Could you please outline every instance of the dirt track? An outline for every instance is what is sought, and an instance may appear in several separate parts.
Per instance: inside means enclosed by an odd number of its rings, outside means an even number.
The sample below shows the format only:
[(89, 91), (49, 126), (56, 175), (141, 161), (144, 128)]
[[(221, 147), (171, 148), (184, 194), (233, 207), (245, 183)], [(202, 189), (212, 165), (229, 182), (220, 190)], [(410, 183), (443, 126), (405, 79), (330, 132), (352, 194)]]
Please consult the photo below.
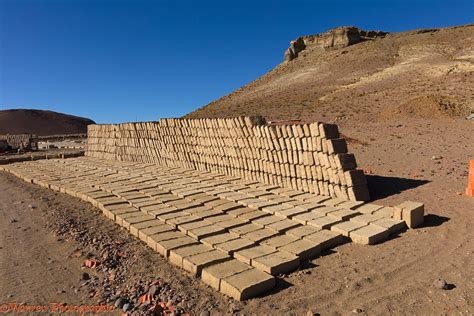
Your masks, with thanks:
[[(355, 311), (365, 314), (458, 314), (469, 315), (474, 313), (474, 266), (472, 262), (474, 255), (474, 199), (458, 195), (466, 186), (467, 162), (474, 150), (472, 139), (472, 124), (453, 120), (439, 121), (407, 120), (402, 123), (366, 123), (359, 125), (340, 123), (342, 133), (356, 139), (350, 146), (363, 168), (372, 172), (369, 179), (373, 197), (381, 204), (393, 205), (404, 200), (416, 200), (426, 203), (426, 224), (376, 246), (364, 246), (351, 243), (337, 247), (335, 251), (304, 265), (301, 270), (279, 279), (277, 289), (266, 296), (235, 304), (231, 309), (249, 313), (305, 315), (308, 310), (324, 314), (349, 314)], [(209, 289), (197, 280), (188, 278), (142, 244), (126, 235), (87, 204), (67, 196), (26, 184), (11, 176), (2, 174), (0, 184), (2, 247), (2, 255), (15, 248), (14, 256), (0, 258), (2, 275), (34, 277), (30, 284), (45, 283), (40, 287), (44, 297), (38, 295), (39, 286), (21, 284), (22, 277), (7, 277), (7, 286), (0, 286), (0, 296), (4, 301), (9, 293), (21, 301), (44, 300), (48, 301), (60, 299), (81, 301), (81, 294), (74, 294), (70, 286), (76, 286), (81, 273), (79, 260), (64, 255), (76, 247), (75, 242), (59, 242), (44, 228), (44, 220), (50, 219), (49, 208), (63, 209), (79, 221), (84, 221), (88, 227), (100, 227), (103, 235), (126, 240), (126, 248), (135, 251), (134, 256), (140, 258), (126, 275), (130, 283), (144, 272), (148, 278), (160, 277), (170, 282), (180, 292), (190, 297), (191, 307), (196, 313), (208, 309), (218, 313), (229, 313), (229, 299)], [(48, 265), (44, 258), (33, 259), (22, 254), (32, 249), (47, 251), (56, 264)], [(450, 285), (450, 290), (443, 291), (433, 287), (433, 280), (443, 277)], [(57, 283), (63, 282), (66, 293), (57, 294)], [(15, 227), (30, 227), (28, 236)], [(61, 270), (68, 267), (69, 272), (51, 272), (49, 268)], [(147, 271), (146, 262), (154, 262), (153, 269)], [(28, 209), (27, 204), (37, 203), (38, 209)], [(10, 223), (14, 216), (18, 223)], [(24, 261), (33, 264), (29, 268)], [(39, 197), (48, 197), (45, 202)]]

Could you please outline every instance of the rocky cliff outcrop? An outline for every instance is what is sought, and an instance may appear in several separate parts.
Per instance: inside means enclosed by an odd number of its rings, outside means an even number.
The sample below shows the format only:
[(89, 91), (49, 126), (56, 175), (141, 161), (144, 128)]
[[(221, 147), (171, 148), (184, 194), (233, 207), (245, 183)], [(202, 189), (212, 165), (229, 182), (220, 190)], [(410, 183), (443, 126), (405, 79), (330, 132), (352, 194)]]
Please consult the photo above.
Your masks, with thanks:
[(298, 54), (309, 46), (319, 46), (326, 49), (333, 48), (343, 48), (367, 40), (372, 40), (378, 37), (383, 37), (389, 33), (380, 31), (367, 31), (352, 26), (350, 27), (339, 27), (320, 34), (304, 36), (290, 42), (290, 46), (285, 53), (285, 61), (290, 61), (296, 58)]

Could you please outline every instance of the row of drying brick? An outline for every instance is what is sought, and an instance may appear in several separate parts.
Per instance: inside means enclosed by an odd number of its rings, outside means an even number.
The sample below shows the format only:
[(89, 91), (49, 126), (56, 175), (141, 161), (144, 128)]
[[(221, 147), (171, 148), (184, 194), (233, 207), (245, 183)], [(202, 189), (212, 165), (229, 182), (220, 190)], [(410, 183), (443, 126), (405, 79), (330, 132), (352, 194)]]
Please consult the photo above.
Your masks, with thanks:
[[(381, 213), (388, 217), (392, 217), (406, 221), (410, 227), (412, 227), (420, 223), (423, 219), (423, 205), (420, 203), (409, 203), (407, 202), (402, 204), (399, 208), (393, 208), (380, 206), (372, 204), (366, 204), (359, 208), (358, 210), (363, 213)], [(337, 206), (340, 208), (353, 208), (361, 205), (363, 203), (357, 202), (347, 202), (343, 200), (325, 197), (316, 197), (313, 195), (301, 192), (280, 188), (276, 186), (264, 185), (257, 182), (251, 182), (247, 181), (246, 184), (251, 186), (253, 185), (261, 187), (267, 190), (273, 189), (272, 193), (277, 193), (277, 191), (285, 196), (285, 198), (290, 197), (299, 200), (306, 198), (310, 199), (314, 203), (325, 200), (325, 204), (329, 206)], [(257, 191), (252, 194), (248, 194), (248, 192), (241, 192), (246, 193), (251, 197), (259, 197)], [(236, 191), (240, 188), (235, 186), (227, 187), (227, 188)], [(200, 173), (191, 171), (193, 177), (198, 177)], [(286, 200), (273, 200), (276, 202), (291, 202)], [(219, 187), (226, 187), (224, 182), (219, 183)], [(148, 170), (154, 170), (155, 166), (149, 166)], [(264, 195), (270, 195), (269, 191), (263, 191)], [(185, 181), (191, 184), (192, 179), (184, 180)], [(221, 176), (222, 180), (230, 177)], [(401, 208), (405, 209), (402, 217)], [(115, 162), (108, 161), (109, 164), (115, 164)], [(212, 189), (211, 193), (215, 194), (216, 191)], [(105, 163), (103, 160), (101, 164)], [(238, 179), (237, 177), (233, 179)]]
[[(256, 260), (254, 264), (258, 266), (260, 265), (261, 268), (266, 269), (270, 272), (271, 272), (273, 268), (273, 272), (278, 271), (278, 269), (280, 269), (279, 271), (284, 271), (286, 270), (281, 270), (281, 267), (286, 266), (286, 269), (291, 266), (292, 262), (291, 261), (293, 260), (288, 260), (288, 258), (287, 257), (285, 262), (285, 260), (278, 260), (281, 262), (275, 262), (275, 256), (269, 256), (269, 258), (267, 258), (267, 263), (264, 259), (262, 264), (259, 260)], [(247, 251), (250, 253), (246, 256), (259, 255), (264, 255), (265, 253), (265, 247), (269, 248), (267, 246), (263, 246), (263, 250), (261, 247), (260, 249), (256, 251), (252, 249), (244, 250), (243, 251), (243, 255), (239, 258), (245, 258), (245, 251)], [(266, 217), (258, 216), (258, 219), (255, 214), (252, 215), (255, 220), (256, 218), (256, 220), (260, 219), (260, 224), (266, 223), (272, 225), (272, 220), (270, 217)], [(249, 234), (249, 237), (255, 235), (255, 237), (260, 238), (267, 236), (268, 237), (262, 230), (258, 233), (258, 229), (256, 234), (250, 231), (245, 231), (241, 229), (241, 232), (245, 232), (245, 234)], [(202, 238), (203, 236), (205, 240), (207, 238), (205, 234), (209, 234), (209, 231), (206, 229), (200, 229), (199, 230), (200, 226), (196, 226), (197, 230), (197, 233), (201, 233), (205, 235), (197, 236), (195, 235), (196, 239)], [(279, 226), (284, 229), (290, 229), (288, 230), (289, 231), (291, 236), (292, 231), (294, 231), (294, 233), (299, 232), (299, 235), (300, 234), (304, 233), (304, 229), (293, 229), (289, 226), (285, 228), (284, 224), (283, 226)], [(173, 219), (179, 218), (181, 217), (182, 224), (187, 222), (183, 221), (183, 217), (179, 216), (172, 216), (168, 218), (164, 218), (165, 221), (170, 220), (172, 224), (173, 223)], [(283, 241), (282, 238), (277, 238), (274, 242), (278, 243), (279, 242), (284, 244), (285, 242), (288, 243), (288, 238), (283, 238)], [(129, 180), (129, 176), (122, 176), (123, 181), (124, 180)], [(314, 256), (315, 249), (306, 249), (311, 251), (306, 253), (308, 253), (308, 254), (312, 251)], [(273, 267), (269, 265), (268, 261), (269, 259), (272, 263), (273, 261)], [(209, 202), (211, 203), (216, 200), (212, 199), (205, 202)], [(240, 214), (247, 214), (250, 212), (244, 212), (246, 213), (241, 212)], [(192, 235), (196, 233), (196, 231), (191, 231)], [(237, 252), (236, 256), (240, 256), (241, 255)], [(292, 249), (295, 247), (288, 247), (286, 248)], [(142, 219), (138, 218), (139, 220), (143, 220), (143, 217)], [(302, 228), (308, 228), (306, 227), (299, 227)], [(212, 240), (211, 236), (208, 237)], [(203, 198), (208, 198), (209, 200), (209, 197), (205, 197)], [(140, 203), (140, 201), (139, 201), (135, 203)], [(282, 259), (281, 257), (278, 259)], [(151, 211), (150, 209), (147, 210)], [(369, 228), (368, 226), (366, 229)], [(159, 192), (162, 193), (164, 192)], [(206, 211), (208, 210), (203, 210)], [(212, 214), (207, 214), (210, 215)], [(334, 226), (335, 227), (338, 225)]]
[[(122, 200), (111, 198), (104, 192), (98, 192), (86, 185), (84, 190), (79, 191), (77, 186), (71, 191), (60, 186), (48, 185), (52, 188), (64, 192), (73, 194), (91, 201), (102, 209), (107, 216), (114, 219), (120, 224), (142, 239), (147, 239), (148, 244), (165, 256), (169, 256), (170, 261), (198, 275), (203, 267), (223, 261), (229, 260), (229, 257), (212, 250), (209, 246), (197, 245), (196, 241), (182, 236), (178, 233), (160, 225), (155, 226), (156, 220), (151, 216), (144, 215), (136, 209), (132, 208)], [(203, 272), (203, 280), (213, 286), (219, 286), (220, 283), (224, 284), (221, 290), (225, 293), (237, 298), (243, 298), (249, 295), (255, 295), (257, 290), (260, 291), (269, 287), (271, 279), (246, 267), (246, 272), (234, 279), (219, 281), (222, 277), (219, 273), (223, 266), (227, 271), (231, 266), (244, 267), (240, 264), (227, 262), (226, 264), (213, 267)], [(268, 262), (274, 265), (276, 269), (283, 269), (294, 268), (298, 263), (297, 258), (293, 257), (288, 261), (289, 256), (282, 252), (278, 253), (274, 250), (264, 254), (260, 264), (257, 257), (254, 266), (259, 264), (268, 270), (265, 264)], [(251, 246), (249, 244), (243, 248), (242, 244), (236, 251), (242, 248), (241, 258), (248, 258), (248, 256), (257, 256), (259, 252), (266, 251), (264, 247), (247, 249)], [(210, 242), (210, 238), (205, 238), (204, 243)], [(222, 253), (230, 251), (221, 248)], [(253, 278), (246, 278), (247, 274)], [(280, 262), (275, 265), (275, 260)], [(147, 232), (153, 234), (147, 236)], [(234, 239), (234, 247), (237, 246)], [(225, 243), (232, 247), (231, 243)], [(238, 284), (233, 284), (234, 280)], [(82, 193), (77, 195), (78, 191)]]
[[(340, 136), (335, 125), (316, 123), (301, 125), (274, 126), (260, 125), (246, 125), (243, 117), (238, 125), (239, 119), (218, 122), (213, 120), (188, 122), (184, 120), (163, 120), (157, 123), (131, 123), (116, 125), (95, 125), (90, 127), (87, 155), (109, 159), (126, 160), (177, 166), (181, 164), (190, 168), (235, 174), (247, 178), (282, 185), (309, 192), (362, 200), (368, 198), (367, 184), (361, 181), (356, 189), (349, 189), (350, 184), (344, 184), (345, 178), (344, 171), (353, 170), (356, 166), (354, 156), (347, 153), (347, 147), (343, 139), (336, 139)], [(236, 136), (229, 143), (229, 132), (224, 126), (240, 129), (244, 138)], [(158, 141), (142, 129), (158, 132), (164, 128), (165, 138)], [(206, 129), (206, 136), (197, 136), (202, 128)], [(111, 140), (107, 138), (101, 138), (101, 135), (116, 137)], [(138, 132), (120, 134), (120, 130)], [(265, 147), (270, 150), (258, 150)]]
[[(169, 261), (196, 276), (201, 276), (203, 281), (217, 290), (238, 300), (246, 299), (263, 293), (273, 288), (275, 284), (274, 277), (251, 266), (234, 259), (224, 252), (216, 250), (212, 247), (201, 243), (176, 229), (172, 226), (145, 214), (127, 203), (105, 205), (95, 199), (91, 198), (88, 194), (90, 187), (86, 186), (82, 191), (75, 189), (67, 189), (63, 187), (54, 185), (49, 188), (83, 198), (99, 207), (107, 217), (113, 220), (118, 224), (143, 241), (154, 250), (170, 260)], [(91, 193), (97, 192), (95, 188)], [(37, 182), (33, 178), (33, 184)], [(45, 186), (45, 182), (39, 182)], [(114, 208), (113, 205), (121, 207)]]
[[(311, 203), (305, 210), (301, 207), (296, 208), (288, 210), (284, 208), (288, 208), (288, 204), (284, 205), (272, 206), (269, 207), (268, 211), (274, 211), (272, 208), (276, 207), (282, 209), (284, 212), (277, 214), (281, 216), (290, 215), (288, 216), (296, 215), (295, 220), (300, 220), (300, 216), (302, 218), (312, 216), (313, 221), (309, 224), (320, 225), (325, 225), (325, 228), (329, 228), (328, 224), (329, 225), (337, 224), (337, 220), (344, 220), (357, 214), (357, 212), (338, 211), (337, 209), (326, 208), (324, 209), (319, 209), (315, 212), (311, 214), (298, 214), (302, 212), (307, 212), (312, 209), (322, 205), (314, 205), (311, 209)], [(361, 212), (368, 207), (367, 209), (372, 209), (367, 206), (371, 206), (375, 213), (380, 213), (390, 217), (390, 215), (386, 215), (387, 211), (391, 212), (394, 210), (391, 208), (376, 207), (375, 205), (368, 204), (361, 208)], [(242, 199), (242, 203), (247, 206), (254, 207), (263, 207), (267, 206), (260, 201), (260, 205), (246, 204), (248, 197), (254, 197), (254, 195), (244, 196), (238, 194), (236, 198), (235, 195), (233, 199), (234, 201), (238, 198)], [(338, 205), (334, 201), (339, 201), (335, 199), (323, 198), (319, 197), (318, 199), (322, 201), (327, 200), (324, 204), (334, 206)], [(362, 203), (344, 202), (337, 207), (356, 207)], [(396, 227), (398, 223), (392, 223), (385, 221), (383, 227), (389, 228), (392, 226)], [(300, 198), (306, 196), (300, 192), (295, 192)], [(272, 202), (285, 202), (290, 203), (290, 201), (280, 200), (281, 201), (275, 200)], [(224, 192), (220, 192), (226, 197), (230, 197), (232, 200), (232, 197), (228, 195)], [(317, 217), (323, 217), (325, 214), (330, 216), (327, 218), (322, 218), (318, 219)], [(232, 190), (236, 190), (239, 188), (233, 187)], [(347, 217), (338, 218), (340, 215)], [(268, 191), (263, 194), (269, 195)], [(312, 202), (316, 202), (313, 197)], [(375, 218), (376, 221), (381, 218)], [(342, 225), (341, 230), (343, 229), (344, 225)], [(265, 199), (265, 196), (261, 197), (261, 198)], [(379, 223), (383, 223), (383, 221), (379, 221)], [(286, 190), (286, 192), (292, 192), (287, 190)], [(360, 221), (358, 218), (355, 219)], [(374, 214), (377, 216), (379, 214)], [(309, 195), (310, 197), (313, 195)]]
[(111, 136), (119, 133), (134, 132), (143, 137), (154, 137), (162, 132), (168, 135), (173, 135), (178, 128), (188, 135), (210, 136), (209, 130), (220, 131), (224, 135), (232, 137), (265, 136), (275, 138), (308, 137), (320, 136), (326, 138), (338, 138), (339, 134), (336, 125), (317, 122), (306, 124), (276, 125), (267, 125), (264, 118), (242, 117), (227, 119), (162, 119), (157, 122), (143, 122), (100, 125), (93, 125), (92, 132), (96, 132), (98, 137), (105, 134)]
[[(215, 156), (212, 163), (198, 161), (194, 161), (194, 163), (184, 164), (185, 167), (222, 173), (230, 175), (238, 175), (248, 179), (257, 180), (263, 183), (276, 184), (286, 187), (312, 193), (340, 197), (353, 200), (369, 200), (365, 176), (361, 170), (351, 170), (346, 167), (343, 168), (348, 170), (329, 168), (317, 165), (307, 166), (290, 163), (268, 162), (257, 160), (247, 160), (243, 158), (230, 159)], [(175, 163), (180, 159), (174, 158), (153, 158), (147, 155), (142, 155), (137, 160), (141, 162), (162, 164), (172, 166), (178, 166), (182, 163)], [(134, 160), (131, 155), (119, 158), (113, 154), (111, 158), (127, 161)], [(355, 162), (350, 162), (346, 161), (343, 163), (355, 165)], [(206, 157), (202, 156), (198, 160), (206, 160)], [(163, 164), (163, 160), (168, 160), (169, 162)]]
[[(255, 242), (278, 235), (279, 231), (294, 228), (300, 224), (296, 223), (285, 223), (285, 221), (278, 217), (279, 222), (271, 221), (268, 217), (263, 219), (260, 217), (268, 215), (262, 212), (259, 215), (257, 211), (242, 207), (235, 203), (225, 201), (218, 198), (206, 195), (193, 194), (190, 201), (194, 203), (182, 203), (178, 198), (171, 196), (163, 196), (164, 193), (169, 191), (158, 191), (160, 199), (149, 201), (141, 201), (133, 199), (134, 206), (141, 208), (164, 221), (174, 224), (182, 224), (182, 230), (192, 229), (189, 231), (193, 236), (198, 238), (205, 237), (205, 234), (220, 232), (221, 228), (211, 229), (211, 224), (202, 229), (201, 223), (195, 221), (207, 218), (209, 224), (218, 223), (222, 228), (231, 229), (233, 236), (244, 234), (247, 243), (241, 242), (241, 246), (248, 247), (250, 244), (249, 240)], [(302, 251), (315, 253), (320, 251), (318, 245), (308, 245), (308, 242), (301, 242), (287, 247), (289, 250), (298, 245), (308, 247)], [(130, 199), (144, 196), (142, 194), (125, 192), (122, 197)], [(227, 215), (227, 217), (222, 215), (222, 209), (230, 210), (229, 213), (240, 218), (233, 220), (231, 216)], [(297, 240), (293, 237), (288, 237), (283, 239), (278, 240), (279, 245), (283, 246), (282, 242), (286, 240), (289, 243)], [(259, 218), (262, 222), (256, 221), (260, 226), (247, 224), (249, 220)], [(197, 207), (205, 202), (207, 206), (215, 206), (220, 210), (212, 210), (208, 207)], [(295, 229), (290, 232), (292, 234), (301, 234), (301, 230)], [(307, 228), (305, 233), (317, 232), (316, 228), (312, 230)], [(272, 246), (272, 242), (277, 242), (269, 240), (267, 245)], [(185, 214), (186, 210), (194, 212), (192, 214)], [(118, 200), (106, 201), (108, 203), (114, 203)], [(105, 187), (106, 190), (112, 190), (113, 187)], [(178, 204), (174, 205), (172, 204), (178, 199)], [(267, 224), (270, 229), (263, 229)], [(94, 197), (98, 199), (103, 198), (99, 196)], [(156, 188), (151, 191), (156, 193)], [(155, 205), (158, 201), (161, 205)], [(220, 238), (226, 238), (222, 234)], [(235, 247), (237, 241), (233, 241)], [(114, 194), (121, 194), (119, 191)], [(164, 202), (172, 203), (167, 205)], [(186, 226), (189, 222), (193, 223)], [(118, 188), (123, 189), (120, 185)]]

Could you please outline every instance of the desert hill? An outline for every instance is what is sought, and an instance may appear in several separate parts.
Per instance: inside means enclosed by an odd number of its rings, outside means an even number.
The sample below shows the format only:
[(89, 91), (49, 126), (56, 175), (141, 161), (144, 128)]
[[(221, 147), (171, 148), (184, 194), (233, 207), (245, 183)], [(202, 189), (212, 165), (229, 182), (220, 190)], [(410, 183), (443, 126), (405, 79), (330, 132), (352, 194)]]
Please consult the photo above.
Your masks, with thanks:
[(87, 133), (87, 125), (94, 124), (94, 121), (85, 118), (51, 111), (24, 109), (12, 109), (8, 110), (0, 110), (0, 134), (12, 134), (29, 133), (41, 136), (48, 135), (70, 134)]
[(341, 27), (316, 35), (303, 36), (291, 42), (287, 51), (282, 56), (282, 63), (263, 76), (233, 92), (187, 115), (187, 117), (225, 117), (239, 115), (263, 115), (270, 119), (294, 119), (336, 121), (351, 118), (374, 120), (405, 116), (431, 118), (464, 118), (474, 110), (474, 24), (452, 28), (419, 30), (397, 33), (361, 30), (355, 27)]

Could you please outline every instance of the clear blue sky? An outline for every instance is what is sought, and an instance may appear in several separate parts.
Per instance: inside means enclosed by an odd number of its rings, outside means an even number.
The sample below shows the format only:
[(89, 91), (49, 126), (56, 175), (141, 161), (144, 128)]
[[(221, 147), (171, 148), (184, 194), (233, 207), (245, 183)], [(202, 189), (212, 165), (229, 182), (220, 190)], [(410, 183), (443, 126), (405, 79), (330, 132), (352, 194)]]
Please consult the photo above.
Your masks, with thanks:
[(31, 0), (0, 0), (0, 109), (15, 108), (30, 108), (45, 109), (89, 117), (101, 123), (141, 120), (156, 120), (161, 117), (181, 116), (222, 96), (259, 77), (280, 63), (290, 40), (302, 35), (318, 33), (340, 25), (354, 25), (367, 29), (378, 29), (388, 31), (399, 31), (417, 28), (446, 27), (474, 22), (474, 0), (428, 1), (407, 0), (403, 1), (225, 1), (119, 1), (65, 0), (61, 1)]

